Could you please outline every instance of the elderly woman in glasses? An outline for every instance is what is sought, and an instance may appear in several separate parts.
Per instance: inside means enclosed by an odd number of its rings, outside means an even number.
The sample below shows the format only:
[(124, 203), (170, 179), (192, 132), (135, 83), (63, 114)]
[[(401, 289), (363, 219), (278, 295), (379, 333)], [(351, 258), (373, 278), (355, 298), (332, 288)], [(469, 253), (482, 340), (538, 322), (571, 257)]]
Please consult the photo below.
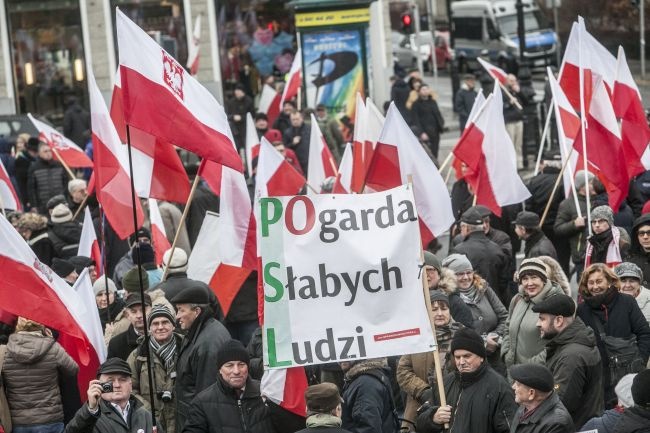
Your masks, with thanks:
[(494, 291), (480, 275), (474, 272), (471, 262), (464, 254), (452, 254), (442, 261), (442, 266), (449, 269), (455, 273), (460, 297), (470, 309), (473, 317), (473, 329), (484, 338), (489, 364), (498, 372), (505, 375), (505, 366), (500, 359), (500, 347), (507, 328), (506, 322), (508, 317), (508, 312)]

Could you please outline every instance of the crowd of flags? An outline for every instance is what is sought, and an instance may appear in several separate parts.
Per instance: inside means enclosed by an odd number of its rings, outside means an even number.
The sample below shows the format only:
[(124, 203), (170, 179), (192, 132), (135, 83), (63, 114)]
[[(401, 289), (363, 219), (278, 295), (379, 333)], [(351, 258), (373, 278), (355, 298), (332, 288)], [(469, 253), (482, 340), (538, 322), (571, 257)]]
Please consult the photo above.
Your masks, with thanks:
[[(384, 118), (371, 99), (357, 95), (353, 143), (347, 145), (338, 166), (312, 114), (307, 178), (297, 171), (265, 138), (258, 138), (250, 112), (246, 118), (245, 168), (238, 154), (223, 106), (195, 79), (199, 56), (200, 16), (196, 22), (188, 63), (189, 73), (128, 18), (117, 9), (117, 28), (120, 63), (109, 111), (90, 70), (88, 74), (94, 160), (90, 161), (80, 148), (45, 123), (31, 117), (43, 140), (56, 149), (55, 156), (73, 168), (93, 167), (92, 181), (105, 218), (119, 237), (125, 239), (144, 223), (144, 212), (138, 199), (134, 208), (129, 193), (133, 181), (138, 197), (149, 199), (148, 205), (157, 265), (170, 245), (164, 231), (157, 200), (187, 204), (191, 186), (174, 146), (194, 152), (202, 159), (198, 175), (220, 199), (220, 215), (208, 214), (190, 259), (189, 275), (212, 286), (226, 314), (241, 285), (259, 265), (255, 212), (249, 194), (244, 172), (251, 174), (256, 159), (254, 202), (267, 196), (320, 193), (326, 179), (333, 178), (333, 193), (360, 193), (384, 190), (411, 182), (419, 215), (423, 247), (449, 229), (454, 221), (448, 190), (442, 176), (393, 103)], [(573, 26), (558, 79), (548, 73), (563, 163), (565, 194), (570, 197), (575, 172), (586, 166), (601, 178), (609, 194), (610, 205), (615, 211), (626, 196), (630, 179), (646, 169), (645, 161), (650, 134), (641, 99), (621, 47), (616, 58), (588, 33), (581, 18)], [(105, 358), (104, 346), (86, 312), (95, 305), (92, 298), (86, 306), (79, 303), (93, 293), (84, 276), (73, 289), (85, 296), (75, 296), (68, 285), (36, 259), (35, 255), (6, 219), (0, 218), (0, 264), (9, 271), (2, 281), (10, 290), (0, 290), (0, 305), (13, 314), (34, 318), (60, 332), (64, 345), (81, 367), (81, 377), (91, 377), (97, 365)], [(517, 173), (515, 149), (505, 129), (501, 88), (497, 85), (487, 98), (479, 92), (465, 129), (453, 152), (457, 177), (464, 177), (476, 196), (476, 201), (499, 215), (503, 206), (522, 202), (531, 195)], [(307, 384), (301, 369), (268, 372), (262, 384), (267, 395), (289, 410), (303, 414), (302, 391)], [(298, 96), (302, 80), (302, 59), (298, 50), (282, 94), (265, 84), (259, 106), (273, 124), (285, 102)], [(101, 261), (100, 250), (90, 214), (86, 208), (79, 254)], [(0, 200), (3, 208), (20, 210), (19, 201), (4, 168), (0, 164)], [(506, 73), (492, 64), (480, 61), (497, 83), (505, 84)], [(138, 167), (131, 180), (129, 162)], [(128, 154), (127, 139), (131, 145), (131, 162)], [(25, 296), (11, 296), (18, 290)]]

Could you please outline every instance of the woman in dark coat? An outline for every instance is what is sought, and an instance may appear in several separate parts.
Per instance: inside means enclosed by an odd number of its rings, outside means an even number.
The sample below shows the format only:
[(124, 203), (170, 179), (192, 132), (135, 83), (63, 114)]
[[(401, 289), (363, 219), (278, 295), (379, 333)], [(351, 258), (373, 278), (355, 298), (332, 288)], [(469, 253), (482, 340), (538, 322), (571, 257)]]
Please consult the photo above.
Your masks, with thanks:
[(437, 161), (438, 157), (440, 135), (444, 129), (444, 120), (441, 114), (437, 103), (431, 94), (431, 90), (427, 84), (423, 83), (418, 90), (419, 97), (413, 104), (411, 110), (412, 112), (414, 125), (418, 127), (421, 132), (420, 139), (425, 142), (428, 142), (430, 151)]

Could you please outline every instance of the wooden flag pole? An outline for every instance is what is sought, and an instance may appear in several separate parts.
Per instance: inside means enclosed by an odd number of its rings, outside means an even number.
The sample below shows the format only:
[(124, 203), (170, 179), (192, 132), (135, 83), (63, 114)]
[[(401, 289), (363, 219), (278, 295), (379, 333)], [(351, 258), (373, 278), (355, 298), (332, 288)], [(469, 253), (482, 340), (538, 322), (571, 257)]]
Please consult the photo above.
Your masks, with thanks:
[[(572, 148), (563, 165), (555, 182), (548, 200), (543, 213), (540, 220), (539, 226), (540, 230), (543, 225), (548, 213), (555, 194), (559, 185), (563, 178), (563, 174), (570, 160), (571, 153), (573, 152), (573, 148)], [(577, 208), (579, 212), (579, 207), (577, 207)], [(574, 193), (575, 196), (575, 190)]]
[(453, 156), (453, 152), (451, 150), (439, 168), (439, 172), (442, 173), (442, 172), (447, 165), (448, 164), (449, 164)]
[(54, 146), (50, 146), (53, 152), (57, 159), (62, 165), (71, 179), (76, 179), (76, 177), (70, 168), (66, 163), (61, 157), (58, 151)]
[(88, 198), (90, 194), (87, 194), (84, 198), (83, 200), (76, 211), (75, 212), (73, 216), (73, 220), (76, 220), (77, 217), (84, 208), (88, 200)]

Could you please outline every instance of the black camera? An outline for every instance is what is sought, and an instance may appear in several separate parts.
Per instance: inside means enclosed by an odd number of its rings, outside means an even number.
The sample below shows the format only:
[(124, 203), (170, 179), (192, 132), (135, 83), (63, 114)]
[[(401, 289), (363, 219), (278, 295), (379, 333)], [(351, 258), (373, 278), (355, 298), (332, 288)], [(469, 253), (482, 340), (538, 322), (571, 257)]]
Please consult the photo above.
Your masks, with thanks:
[(167, 403), (171, 402), (173, 397), (172, 396), (172, 392), (168, 390), (165, 391), (159, 392), (158, 393), (158, 398), (160, 398), (162, 402)]
[(102, 393), (109, 393), (113, 392), (113, 386), (112, 382), (102, 382), (104, 383), (100, 383), (100, 385), (102, 389)]

